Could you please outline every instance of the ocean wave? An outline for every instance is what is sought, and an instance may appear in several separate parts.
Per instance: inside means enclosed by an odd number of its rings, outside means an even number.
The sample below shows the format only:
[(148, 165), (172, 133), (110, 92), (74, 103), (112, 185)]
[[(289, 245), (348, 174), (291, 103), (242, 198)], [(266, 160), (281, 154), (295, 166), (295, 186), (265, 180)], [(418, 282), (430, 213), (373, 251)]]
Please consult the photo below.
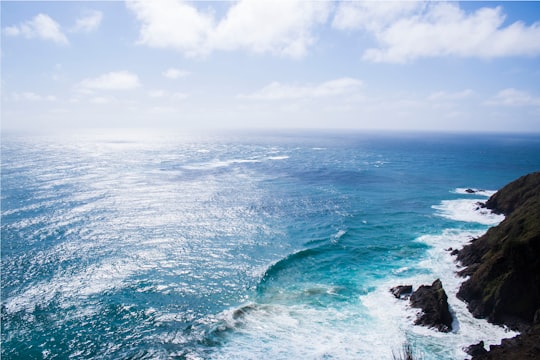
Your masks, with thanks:
[(322, 253), (324, 250), (320, 248), (311, 248), (305, 249), (295, 252), (276, 262), (270, 266), (268, 268), (263, 275), (259, 284), (259, 288), (263, 288), (267, 282), (274, 280), (283, 270), (296, 266), (296, 263), (308, 258), (310, 258)]
[(347, 231), (345, 230), (340, 230), (335, 234), (333, 236), (331, 242), (335, 244), (345, 235), (347, 234)]
[(503, 215), (493, 213), (488, 209), (483, 207), (483, 204), (476, 199), (458, 199), (454, 200), (444, 200), (438, 205), (433, 205), (432, 208), (436, 210), (436, 215), (452, 220), (464, 222), (468, 222), (477, 223), (485, 225), (496, 225), (505, 219)]
[(209, 170), (226, 167), (237, 164), (252, 163), (258, 163), (261, 161), (257, 159), (233, 159), (231, 160), (214, 160), (209, 162), (195, 163), (187, 165), (183, 165), (182, 168), (188, 170)]
[(268, 160), (284, 160), (289, 158), (289, 156), (287, 155), (281, 155), (277, 156), (272, 156), (265, 158)]
[(211, 356), (215, 359), (257, 359), (261, 358), (286, 359), (296, 358), (301, 359), (356, 359), (360, 356), (364, 358), (390, 358), (392, 354), (390, 344), (400, 344), (406, 339), (394, 324), (384, 324), (386, 331), (377, 331), (378, 324), (372, 324), (369, 318), (358, 316), (361, 311), (357, 302), (341, 308), (332, 307), (316, 308), (299, 304), (284, 305), (280, 304), (251, 304), (246, 308), (242, 307), (222, 315), (225, 319), (218, 325), (223, 341), (218, 351)]
[(238, 159), (222, 160), (216, 159), (208, 162), (204, 162), (188, 164), (181, 166), (184, 170), (210, 170), (227, 167), (240, 164), (249, 164), (260, 163), (266, 160), (275, 161), (280, 160), (284, 160), (290, 157), (286, 155), (274, 155), (276, 156), (259, 157), (244, 159)]

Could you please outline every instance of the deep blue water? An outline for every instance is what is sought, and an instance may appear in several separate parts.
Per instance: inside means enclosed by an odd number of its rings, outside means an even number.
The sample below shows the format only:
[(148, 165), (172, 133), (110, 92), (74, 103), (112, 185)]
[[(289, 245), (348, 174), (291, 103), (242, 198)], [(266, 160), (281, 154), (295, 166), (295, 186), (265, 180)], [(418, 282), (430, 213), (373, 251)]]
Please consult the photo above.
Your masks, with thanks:
[[(540, 135), (462, 134), (392, 134), (328, 132), (302, 132), (230, 133), (218, 135), (164, 134), (131, 131), (95, 132), (58, 136), (2, 134), (1, 252), (2, 268), (2, 359), (76, 358), (125, 359), (389, 359), (407, 342), (425, 359), (465, 359), (462, 347), (483, 340), (490, 345), (513, 333), (471, 317), (455, 295), (461, 280), (454, 275), (457, 267), (447, 249), (458, 248), (502, 219), (477, 210), (476, 203), (519, 176), (540, 169)], [(416, 286), (432, 282), (441, 277), (455, 316), (455, 330), (447, 335), (414, 325), (415, 311), (389, 293), (389, 287), (406, 283)], [(467, 188), (486, 190), (472, 195), (463, 191)]]

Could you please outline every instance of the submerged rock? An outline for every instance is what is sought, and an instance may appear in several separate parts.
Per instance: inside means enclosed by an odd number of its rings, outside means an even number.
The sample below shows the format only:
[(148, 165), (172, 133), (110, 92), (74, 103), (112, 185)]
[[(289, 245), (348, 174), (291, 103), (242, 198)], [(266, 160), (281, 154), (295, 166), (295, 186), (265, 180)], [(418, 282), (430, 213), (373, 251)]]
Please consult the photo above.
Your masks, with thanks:
[(405, 299), (409, 298), (412, 293), (412, 285), (400, 285), (394, 287), (390, 289), (390, 292), (398, 299)]
[(433, 282), (432, 286), (423, 285), (413, 292), (410, 298), (411, 306), (422, 310), (415, 322), (416, 325), (422, 325), (435, 328), (442, 332), (448, 332), (452, 330), (452, 323), (453, 319), (448, 306), (447, 295), (443, 288), (441, 281), (438, 279)]

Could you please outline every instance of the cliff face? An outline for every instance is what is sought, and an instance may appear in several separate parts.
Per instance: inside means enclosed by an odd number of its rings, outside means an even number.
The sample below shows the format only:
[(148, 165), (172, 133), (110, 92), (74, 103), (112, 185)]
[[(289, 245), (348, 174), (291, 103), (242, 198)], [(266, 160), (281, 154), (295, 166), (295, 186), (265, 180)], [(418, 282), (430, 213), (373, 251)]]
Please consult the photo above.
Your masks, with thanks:
[(504, 214), (507, 218), (497, 226), (492, 228), (484, 235), (463, 248), (458, 255), (458, 260), (467, 267), (462, 273), (471, 277), (462, 284), (457, 296), (466, 301), (472, 314), (477, 317), (487, 318), (494, 323), (507, 325), (514, 329), (523, 330), (531, 326), (540, 319), (540, 171), (517, 179), (500, 190), (486, 202), (486, 207), (495, 212)]
[(539, 192), (540, 172), (536, 172), (522, 177), (512, 182), (496, 193), (486, 202), (486, 207), (499, 214), (509, 215), (519, 207), (533, 205), (536, 200), (536, 205), (538, 205), (537, 201), (540, 194)]

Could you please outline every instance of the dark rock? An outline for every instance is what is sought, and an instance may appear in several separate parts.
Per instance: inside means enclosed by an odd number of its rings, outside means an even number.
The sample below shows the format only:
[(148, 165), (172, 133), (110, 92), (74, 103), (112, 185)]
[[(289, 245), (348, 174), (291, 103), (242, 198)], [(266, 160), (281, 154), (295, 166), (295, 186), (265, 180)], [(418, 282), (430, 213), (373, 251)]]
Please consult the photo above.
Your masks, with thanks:
[(476, 190), (474, 190), (469, 188), (464, 191), (470, 194), (476, 193)]
[(505, 186), (488, 200), (483, 207), (507, 216), (499, 225), (488, 230), (486, 234), (467, 245), (458, 253), (458, 260), (468, 268), (459, 273), (470, 278), (462, 284), (457, 296), (468, 303), (468, 308), (475, 317), (487, 318), (491, 323), (504, 324), (523, 333), (511, 339), (504, 339), (500, 345), (492, 345), (487, 353), (472, 354), (473, 360), (524, 359), (540, 359), (540, 171), (522, 177)]
[(410, 298), (411, 307), (419, 308), (423, 311), (418, 316), (415, 322), (416, 325), (422, 325), (435, 328), (442, 332), (448, 332), (452, 330), (452, 323), (453, 319), (448, 307), (447, 296), (442, 285), (441, 281), (438, 279), (433, 282), (432, 286), (422, 285), (412, 294)]
[(408, 299), (412, 292), (412, 285), (400, 285), (394, 287), (390, 289), (390, 292), (398, 299)]
[(483, 209), (487, 208), (486, 207), (486, 204), (483, 202), (476, 202), (477, 207), (474, 209), (477, 211)]
[(480, 341), (478, 344), (474, 344), (467, 347), (465, 350), (466, 353), (474, 357), (477, 356), (483, 355), (488, 353), (484, 346), (484, 341)]
[(465, 246), (458, 254), (458, 260), (468, 268), (459, 273), (470, 278), (462, 284), (458, 294), (459, 298), (466, 301), (472, 314), (477, 317), (486, 318), (493, 323), (502, 324), (521, 331), (532, 325), (536, 311), (540, 308), (540, 172), (523, 177), (509, 184), (492, 196), (486, 203), (486, 207), (500, 213), (505, 214), (506, 219), (497, 226), (489, 229), (486, 234)]
[(538, 309), (535, 313), (533, 320), (533, 325), (540, 325), (540, 309)]
[(540, 328), (535, 328), (528, 332), (509, 339), (503, 339), (500, 345), (491, 345), (489, 351), (483, 354), (473, 355), (472, 360), (513, 360), (540, 359)]
[(455, 256), (459, 254), (459, 250), (455, 249), (456, 250), (453, 250), (450, 254), (453, 256)]
[(514, 210), (528, 202), (532, 199), (539, 196), (540, 171), (523, 176), (507, 185), (488, 199), (486, 203), (486, 207), (496, 213), (507, 215), (511, 214)]

